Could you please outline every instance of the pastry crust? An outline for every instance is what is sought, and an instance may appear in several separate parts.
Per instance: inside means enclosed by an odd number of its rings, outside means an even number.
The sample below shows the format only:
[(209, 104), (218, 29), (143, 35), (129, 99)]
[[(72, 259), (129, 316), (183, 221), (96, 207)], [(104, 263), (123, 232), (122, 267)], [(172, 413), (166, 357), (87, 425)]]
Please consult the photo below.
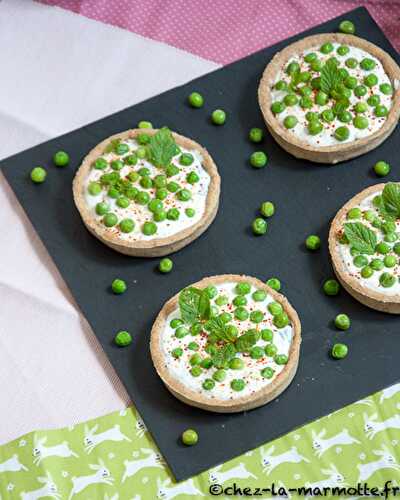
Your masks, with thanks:
[[(194, 141), (176, 133), (172, 132), (173, 138), (179, 146), (189, 149), (194, 149), (200, 152), (203, 158), (202, 166), (211, 177), (206, 200), (205, 211), (201, 219), (194, 225), (165, 238), (156, 238), (149, 240), (124, 240), (113, 234), (90, 213), (85, 200), (84, 189), (85, 180), (95, 159), (103, 154), (105, 148), (112, 140), (119, 139), (123, 140), (136, 138), (138, 134), (143, 133), (143, 129), (132, 129), (114, 135), (99, 143), (84, 159), (75, 176), (73, 183), (73, 196), (77, 208), (87, 229), (102, 242), (116, 251), (130, 256), (143, 257), (159, 257), (175, 252), (187, 245), (200, 236), (209, 226), (213, 221), (218, 211), (220, 191), (220, 178), (216, 165), (207, 150)], [(154, 135), (157, 129), (145, 130), (146, 134)]]
[(362, 286), (358, 280), (350, 275), (339, 253), (339, 243), (337, 237), (338, 233), (341, 229), (346, 219), (347, 212), (352, 208), (358, 206), (362, 200), (375, 193), (381, 192), (385, 186), (384, 182), (370, 187), (362, 191), (347, 202), (337, 213), (331, 224), (329, 235), (329, 250), (331, 257), (334, 271), (339, 281), (349, 294), (363, 304), (373, 309), (387, 313), (400, 314), (400, 294), (389, 295), (372, 290)]
[(170, 374), (166, 365), (166, 361), (162, 352), (161, 344), (164, 328), (169, 314), (178, 307), (178, 301), (179, 293), (166, 302), (157, 317), (151, 332), (150, 350), (153, 362), (158, 374), (171, 393), (180, 400), (189, 405), (201, 408), (209, 411), (221, 413), (230, 413), (248, 410), (264, 405), (275, 398), (289, 386), (296, 372), (298, 364), (301, 340), (301, 325), (297, 313), (284, 296), (272, 289), (258, 279), (248, 276), (228, 274), (208, 277), (190, 286), (202, 288), (231, 281), (236, 282), (247, 282), (266, 292), (282, 305), (292, 324), (293, 330), (293, 337), (288, 356), (288, 362), (283, 369), (270, 384), (250, 395), (227, 400), (205, 397), (201, 394), (190, 389)]
[[(307, 37), (290, 45), (275, 55), (264, 71), (258, 90), (259, 104), (268, 129), (280, 146), (295, 157), (321, 163), (330, 163), (334, 164), (364, 154), (380, 145), (393, 131), (399, 119), (400, 113), (400, 68), (392, 58), (384, 51), (375, 45), (356, 36), (338, 33), (328, 33)], [(386, 73), (390, 79), (394, 90), (393, 103), (386, 120), (380, 129), (368, 136), (351, 142), (332, 146), (316, 147), (302, 141), (282, 125), (275, 117), (271, 111), (271, 89), (275, 82), (276, 75), (291, 57), (302, 53), (309, 48), (321, 45), (328, 42), (335, 42), (360, 48), (372, 55), (381, 62)]]

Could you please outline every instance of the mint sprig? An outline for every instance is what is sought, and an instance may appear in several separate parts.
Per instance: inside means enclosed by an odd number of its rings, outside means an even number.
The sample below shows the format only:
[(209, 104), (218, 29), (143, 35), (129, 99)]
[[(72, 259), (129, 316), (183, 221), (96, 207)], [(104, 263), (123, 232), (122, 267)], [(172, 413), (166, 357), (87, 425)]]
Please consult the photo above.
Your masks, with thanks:
[(180, 292), (179, 297), (179, 305), (181, 317), (184, 322), (191, 325), (197, 321), (206, 320), (210, 319), (210, 300), (206, 291), (193, 287), (188, 287)]
[(336, 91), (339, 85), (343, 81), (343, 76), (334, 61), (328, 60), (322, 68), (321, 70), (320, 83), (320, 89), (329, 96), (331, 92)]
[(220, 341), (228, 343), (231, 342), (235, 342), (236, 336), (231, 333), (228, 328), (228, 325), (222, 321), (218, 316), (207, 321), (205, 325), (205, 328), (208, 332), (216, 341)]
[(377, 238), (375, 232), (373, 231), (365, 225), (359, 222), (355, 223), (346, 223), (344, 226), (344, 231), (348, 241), (351, 247), (363, 254), (371, 255), (375, 253), (375, 249), (377, 242)]
[(163, 168), (167, 167), (176, 153), (176, 144), (173, 138), (171, 131), (167, 127), (163, 127), (155, 134), (151, 137), (148, 145), (149, 159), (155, 166)]

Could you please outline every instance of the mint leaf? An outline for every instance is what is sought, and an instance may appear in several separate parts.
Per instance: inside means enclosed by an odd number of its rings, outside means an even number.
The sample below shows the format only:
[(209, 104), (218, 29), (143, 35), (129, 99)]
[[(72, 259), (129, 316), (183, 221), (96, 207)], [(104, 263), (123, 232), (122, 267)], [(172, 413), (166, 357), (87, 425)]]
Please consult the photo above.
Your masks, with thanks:
[(400, 218), (400, 188), (399, 184), (395, 183), (387, 183), (384, 188), (382, 194), (383, 207), (385, 212), (390, 216), (397, 218)]
[(194, 287), (189, 287), (183, 290), (182, 290), (179, 296), (179, 306), (182, 320), (189, 325), (199, 320), (207, 320), (210, 316), (210, 301), (207, 293), (203, 290), (198, 289)]
[(245, 352), (249, 350), (260, 338), (260, 334), (261, 333), (256, 330), (248, 330), (246, 333), (238, 337), (235, 343), (236, 349), (239, 352)]
[(349, 242), (350, 246), (354, 248), (362, 254), (366, 254), (371, 255), (375, 253), (375, 247), (377, 243), (376, 233), (363, 224), (359, 222), (356, 223), (345, 223), (344, 228), (345, 235)]
[(149, 154), (149, 158), (152, 163), (158, 167), (167, 167), (175, 154), (176, 154), (176, 144), (170, 131), (167, 127), (163, 127), (155, 134), (151, 138), (149, 142), (148, 148)]
[(216, 341), (231, 342), (235, 342), (236, 336), (230, 333), (226, 323), (223, 322), (220, 318), (216, 317), (217, 318), (212, 318), (205, 324), (205, 328), (213, 337)]
[(219, 348), (217, 352), (211, 356), (213, 364), (216, 368), (223, 368), (234, 358), (236, 354), (236, 350), (233, 344), (229, 343)]
[(336, 90), (339, 85), (343, 79), (342, 75), (334, 62), (329, 60), (325, 64), (322, 68), (321, 72), (320, 81), (320, 87), (321, 91), (322, 91), (328, 95), (330, 95), (332, 91)]

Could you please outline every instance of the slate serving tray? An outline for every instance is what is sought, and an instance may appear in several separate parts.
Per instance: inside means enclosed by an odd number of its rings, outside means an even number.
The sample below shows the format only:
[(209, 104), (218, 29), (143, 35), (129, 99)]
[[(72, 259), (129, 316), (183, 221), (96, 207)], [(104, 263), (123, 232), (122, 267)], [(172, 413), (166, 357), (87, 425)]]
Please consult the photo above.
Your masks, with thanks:
[[(359, 8), (338, 18), (250, 56), (194, 81), (2, 161), (1, 166), (7, 179), (60, 271), (145, 422), (177, 480), (182, 480), (284, 434), (293, 429), (396, 382), (399, 377), (397, 354), (400, 350), (400, 318), (366, 309), (343, 291), (338, 297), (326, 298), (321, 291), (321, 283), (332, 274), (326, 241), (330, 221), (340, 207), (353, 195), (378, 180), (371, 172), (372, 165), (381, 158), (396, 163), (400, 136), (399, 127), (383, 145), (367, 155), (336, 166), (323, 166), (297, 160), (285, 153), (268, 134), (262, 147), (270, 157), (268, 168), (253, 170), (248, 163), (249, 155), (258, 148), (247, 140), (249, 127), (264, 126), (256, 99), (258, 82), (265, 66), (277, 50), (307, 35), (337, 30), (340, 20), (349, 19), (355, 22), (358, 34), (383, 48), (399, 62), (398, 55), (365, 9)], [(185, 286), (206, 276), (223, 273), (242, 273), (265, 279), (276, 275), (283, 281), (283, 291), (301, 316), (303, 339), (299, 369), (292, 385), (277, 400), (257, 410), (233, 415), (219, 415), (192, 408), (181, 403), (164, 388), (152, 365), (149, 352), (149, 335), (153, 321), (165, 301)], [(86, 231), (72, 201), (71, 184), (75, 172), (86, 153), (107, 136), (132, 127), (141, 119), (151, 120), (157, 127), (165, 125), (196, 140), (208, 148), (219, 168), (222, 179), (221, 206), (215, 222), (199, 239), (173, 256), (175, 270), (169, 275), (161, 275), (155, 270), (159, 259), (134, 259), (113, 252)], [(270, 220), (268, 234), (262, 238), (253, 236), (249, 228), (261, 201), (272, 200), (276, 206), (276, 215)], [(350, 350), (347, 360), (335, 361), (328, 356), (330, 345), (344, 338)], [(120, 349), (112, 344), (114, 332), (125, 328), (133, 334), (134, 342), (130, 348)], [(185, 448), (179, 442), (180, 433), (187, 428), (196, 428), (201, 438), (195, 448)], [(28, 180), (31, 167), (42, 164), (48, 167), (48, 180), (42, 185), (35, 185)], [(332, 326), (332, 320), (339, 311), (349, 314), (352, 320), (351, 331), (339, 333)], [(320, 234), (324, 243), (320, 252), (312, 254), (304, 250), (303, 241), (309, 233)], [(68, 151), (72, 159), (70, 167), (60, 170), (50, 164), (52, 155), (59, 149)], [(206, 103), (202, 110), (193, 110), (185, 104), (187, 95), (194, 90), (202, 92)], [(114, 296), (108, 288), (114, 277), (122, 277), (129, 283), (129, 291), (123, 296)], [(209, 123), (209, 112), (218, 107), (225, 109), (229, 118), (222, 128)], [(399, 180), (394, 167), (387, 180)]]

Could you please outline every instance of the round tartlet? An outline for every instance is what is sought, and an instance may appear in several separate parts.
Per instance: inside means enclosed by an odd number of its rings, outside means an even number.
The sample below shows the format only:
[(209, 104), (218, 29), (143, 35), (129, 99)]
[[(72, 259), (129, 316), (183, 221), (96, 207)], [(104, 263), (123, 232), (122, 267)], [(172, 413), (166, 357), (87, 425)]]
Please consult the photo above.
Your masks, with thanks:
[[(391, 249), (384, 254), (375, 251), (373, 254), (351, 253), (351, 246), (344, 234), (344, 223), (350, 224), (361, 223), (376, 234), (378, 243), (385, 241), (385, 235), (390, 234), (385, 232), (376, 226), (381, 224), (373, 221), (377, 220), (385, 223), (373, 201), (377, 196), (381, 195), (386, 184), (382, 183), (370, 187), (362, 191), (347, 202), (338, 212), (332, 222), (329, 235), (329, 249), (335, 274), (342, 285), (350, 295), (363, 304), (373, 309), (387, 313), (400, 314), (400, 284), (399, 279), (400, 269), (398, 252), (400, 251), (400, 244), (396, 248), (397, 252), (393, 251), (397, 241), (385, 244)], [(357, 256), (366, 262), (364, 267), (371, 267), (372, 260), (379, 265), (369, 277), (370, 271), (364, 277), (361, 273), (362, 268), (356, 266), (352, 263)], [(380, 280), (383, 273), (389, 273), (395, 278), (392, 286), (388, 288), (382, 286)], [(398, 262), (393, 266), (387, 267), (384, 263), (385, 257), (391, 255), (393, 262)], [(400, 222), (398, 218), (395, 224), (397, 230), (394, 234), (400, 229)], [(361, 217), (351, 218), (358, 215), (356, 209), (360, 209), (362, 213)], [(381, 265), (376, 261), (382, 261)]]
[[(152, 328), (150, 347), (152, 359), (157, 372), (167, 388), (173, 395), (186, 404), (214, 412), (231, 413), (252, 409), (268, 403), (285, 390), (291, 382), (297, 370), (301, 340), (301, 325), (296, 312), (285, 297), (272, 289), (256, 278), (238, 275), (221, 275), (206, 278), (190, 286), (202, 290), (216, 288), (213, 292), (214, 296), (211, 300), (212, 308), (221, 303), (219, 313), (231, 310), (232, 318), (226, 325), (237, 325), (238, 333), (236, 339), (248, 329), (240, 331), (239, 324), (248, 325), (249, 320), (238, 320), (229, 299), (237, 292), (236, 285), (245, 283), (251, 288), (246, 300), (255, 303), (252, 294), (256, 291), (265, 296), (264, 300), (256, 303), (258, 308), (263, 301), (266, 312), (261, 322), (252, 325), (251, 331), (257, 330), (258, 341), (247, 351), (240, 351), (239, 344), (235, 344), (235, 355), (241, 359), (242, 369), (231, 369), (231, 365), (222, 367), (216, 366), (206, 367), (199, 376), (193, 376), (186, 370), (193, 354), (188, 344), (198, 343), (202, 364), (208, 355), (212, 360), (214, 355), (204, 348), (210, 348), (210, 335), (214, 335), (207, 325), (206, 321), (202, 323), (201, 332), (193, 336), (192, 332), (177, 340), (170, 321), (179, 317), (179, 293), (168, 300), (161, 310)], [(273, 323), (273, 318), (266, 306), (272, 302), (276, 303), (275, 307), (282, 308), (288, 324), (279, 328)], [(204, 381), (212, 379), (217, 371), (224, 371), (228, 374), (224, 380), (216, 382), (212, 390), (204, 390)], [(260, 353), (253, 359), (254, 349), (263, 350), (269, 344), (274, 344), (275, 354), (265, 354), (260, 358)], [(242, 378), (246, 385), (242, 393), (232, 389), (232, 380)], [(276, 364), (279, 347), (286, 351), (284, 363)], [(175, 358), (172, 353), (177, 344), (182, 351), (180, 358)], [(228, 297), (228, 303), (218, 302), (218, 297)], [(221, 347), (221, 342), (213, 344), (214, 352)], [(269, 371), (267, 379), (261, 374), (266, 367)], [(265, 340), (266, 330), (269, 330), (269, 340)]]
[[(400, 68), (392, 58), (384, 51), (375, 45), (361, 38), (351, 35), (336, 33), (330, 33), (310, 36), (292, 44), (276, 54), (269, 64), (265, 68), (258, 90), (259, 103), (268, 129), (280, 146), (288, 152), (296, 157), (322, 163), (337, 163), (363, 154), (375, 148), (385, 140), (393, 131), (399, 119), (400, 111)], [(294, 131), (296, 127), (288, 130), (271, 110), (273, 88), (280, 75), (291, 59), (313, 52), (326, 43), (345, 45), (353, 49), (360, 49), (365, 52), (379, 62), (391, 84), (393, 90), (391, 107), (382, 126), (368, 135), (352, 140), (339, 141), (335, 144), (319, 146), (295, 135)], [(338, 55), (335, 51), (325, 55), (317, 54), (323, 59)], [(336, 126), (347, 125), (347, 123), (341, 123), (335, 118)], [(340, 64), (344, 61), (344, 57), (338, 57)], [(329, 128), (329, 123), (324, 129)], [(310, 70), (313, 77), (313, 70)], [(368, 75), (370, 71), (364, 73)], [(301, 126), (300, 122), (297, 127)]]
[[(106, 150), (114, 143), (119, 142), (130, 144), (134, 148), (141, 147), (137, 142), (138, 136), (145, 135), (152, 136), (161, 131), (155, 129), (132, 129), (111, 136), (100, 143), (86, 156), (77, 172), (73, 182), (73, 192), (75, 203), (85, 225), (90, 232), (106, 245), (119, 252), (130, 256), (145, 257), (155, 257), (167, 255), (184, 247), (201, 235), (209, 226), (215, 218), (219, 206), (220, 186), (220, 178), (216, 165), (207, 150), (193, 140), (173, 132), (171, 136), (180, 150), (170, 161), (181, 170), (178, 176), (181, 184), (179, 189), (188, 187), (198, 190), (198, 203), (202, 203), (192, 219), (186, 216), (185, 206), (190, 207), (190, 202), (182, 205), (178, 221), (162, 220), (165, 235), (160, 236), (156, 234), (143, 236), (143, 232), (138, 232), (140, 225), (132, 218), (135, 225), (134, 233), (123, 235), (118, 226), (106, 227), (101, 218), (96, 212), (95, 207), (89, 205), (86, 197), (90, 177), (94, 171), (97, 176), (94, 180), (98, 181), (105, 170), (95, 170), (93, 166), (97, 159), (105, 157), (110, 165), (113, 159), (124, 161), (124, 156), (134, 153), (135, 148), (122, 156)], [(179, 164), (180, 153), (192, 153), (198, 173), (204, 177), (207, 187), (202, 186), (202, 177), (197, 184), (189, 185), (185, 180), (184, 175), (191, 170), (191, 166), (183, 166)], [(154, 216), (146, 206), (138, 205), (131, 198), (129, 207), (123, 210), (128, 218), (131, 209), (142, 222), (151, 222)], [(163, 168), (154, 166), (147, 158), (139, 158), (135, 164), (129, 167), (125, 165), (121, 172), (135, 172), (142, 167), (153, 169), (152, 174), (164, 175)], [(166, 201), (170, 207), (175, 207), (180, 203), (177, 199), (175, 192), (170, 192)], [(151, 196), (156, 197), (156, 187), (145, 190)], [(174, 230), (173, 225), (177, 223), (185, 225), (182, 229)], [(114, 201), (103, 197), (98, 201)], [(175, 177), (169, 177), (168, 181), (175, 181)], [(141, 188), (137, 181), (134, 187)], [(110, 174), (110, 166), (108, 166), (106, 172)], [(128, 176), (123, 178), (128, 181)]]

